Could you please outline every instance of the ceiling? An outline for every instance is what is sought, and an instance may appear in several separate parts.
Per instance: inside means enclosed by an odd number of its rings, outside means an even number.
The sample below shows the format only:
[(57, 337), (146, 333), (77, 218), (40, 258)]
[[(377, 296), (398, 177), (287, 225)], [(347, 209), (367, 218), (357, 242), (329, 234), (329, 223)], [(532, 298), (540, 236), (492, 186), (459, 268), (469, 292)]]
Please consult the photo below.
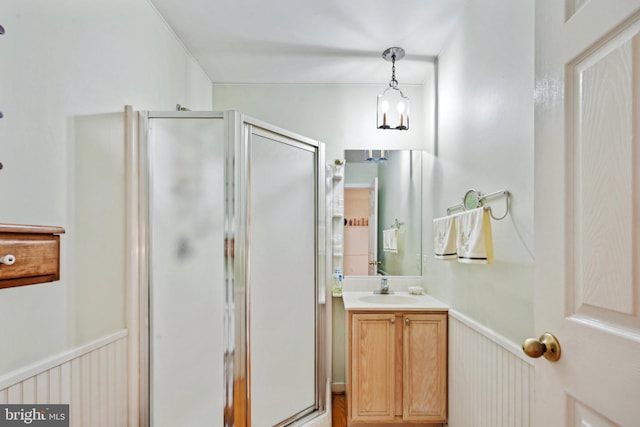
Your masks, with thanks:
[(427, 66), (439, 53), (450, 36), (467, 0), (180, 0), (150, 0), (214, 83), (380, 84), (391, 79), (391, 63), (382, 59), (382, 52), (389, 47), (398, 46), (406, 50), (405, 58), (396, 63), (396, 77), (400, 84), (424, 84)]

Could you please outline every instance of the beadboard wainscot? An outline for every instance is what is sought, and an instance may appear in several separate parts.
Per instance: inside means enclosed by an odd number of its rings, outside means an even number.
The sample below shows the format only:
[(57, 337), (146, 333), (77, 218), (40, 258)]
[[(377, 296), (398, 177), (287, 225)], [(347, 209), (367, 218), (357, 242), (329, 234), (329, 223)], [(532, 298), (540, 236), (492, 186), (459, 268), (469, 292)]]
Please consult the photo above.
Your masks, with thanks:
[(531, 426), (531, 415), (534, 387), (534, 366), (518, 346), (468, 317), (450, 308), (449, 318), (449, 427), (493, 427), (497, 426), (526, 427)]
[(128, 369), (127, 348), (128, 330), (121, 330), (87, 344), (59, 354), (50, 358), (10, 373), (0, 378), (0, 404), (69, 404), (70, 425), (74, 427), (95, 426), (119, 427), (128, 425), (128, 385), (127, 381)]

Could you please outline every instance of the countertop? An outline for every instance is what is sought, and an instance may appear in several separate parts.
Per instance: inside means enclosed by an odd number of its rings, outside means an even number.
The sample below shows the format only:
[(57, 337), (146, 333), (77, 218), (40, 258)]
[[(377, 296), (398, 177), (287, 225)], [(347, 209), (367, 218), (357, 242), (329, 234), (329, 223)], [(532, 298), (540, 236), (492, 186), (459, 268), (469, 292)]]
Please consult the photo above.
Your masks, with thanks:
[[(360, 291), (349, 291), (343, 293), (342, 297), (345, 310), (374, 310), (379, 311), (388, 310), (399, 311), (397, 310), (416, 311), (448, 311), (449, 307), (435, 298), (427, 294), (417, 295), (402, 291), (397, 291), (393, 294), (385, 295), (375, 294), (371, 291), (364, 292)], [(376, 299), (381, 302), (375, 302)]]

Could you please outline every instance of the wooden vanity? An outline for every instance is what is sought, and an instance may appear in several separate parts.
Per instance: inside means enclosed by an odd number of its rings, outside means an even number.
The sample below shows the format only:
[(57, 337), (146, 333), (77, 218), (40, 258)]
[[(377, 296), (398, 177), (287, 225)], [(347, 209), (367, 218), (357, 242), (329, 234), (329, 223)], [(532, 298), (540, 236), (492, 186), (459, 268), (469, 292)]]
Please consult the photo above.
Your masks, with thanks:
[(0, 288), (6, 288), (48, 282), (59, 280), (60, 276), (60, 234), (66, 233), (64, 228), (58, 227), (26, 225), (0, 224)]
[(447, 421), (447, 308), (439, 304), (424, 304), (424, 308), (416, 307), (366, 307), (345, 303), (348, 324), (347, 387), (348, 425), (374, 425), (378, 426), (404, 424), (419, 426), (438, 426)]

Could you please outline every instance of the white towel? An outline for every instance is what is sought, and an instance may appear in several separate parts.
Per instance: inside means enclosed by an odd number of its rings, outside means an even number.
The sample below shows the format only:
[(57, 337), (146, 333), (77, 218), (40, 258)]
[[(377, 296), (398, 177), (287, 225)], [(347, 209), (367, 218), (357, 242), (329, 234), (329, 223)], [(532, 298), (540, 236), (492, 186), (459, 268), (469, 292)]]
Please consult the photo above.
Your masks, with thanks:
[(444, 217), (433, 219), (434, 247), (435, 259), (452, 260), (457, 260), (456, 239), (456, 231), (455, 220), (453, 216)]
[(383, 251), (385, 252), (398, 253), (398, 233), (397, 229), (384, 229), (383, 232)]
[(457, 247), (458, 261), (463, 263), (478, 264), (487, 264), (492, 262), (493, 257), (490, 216), (488, 211), (481, 207), (456, 215), (457, 243)]

